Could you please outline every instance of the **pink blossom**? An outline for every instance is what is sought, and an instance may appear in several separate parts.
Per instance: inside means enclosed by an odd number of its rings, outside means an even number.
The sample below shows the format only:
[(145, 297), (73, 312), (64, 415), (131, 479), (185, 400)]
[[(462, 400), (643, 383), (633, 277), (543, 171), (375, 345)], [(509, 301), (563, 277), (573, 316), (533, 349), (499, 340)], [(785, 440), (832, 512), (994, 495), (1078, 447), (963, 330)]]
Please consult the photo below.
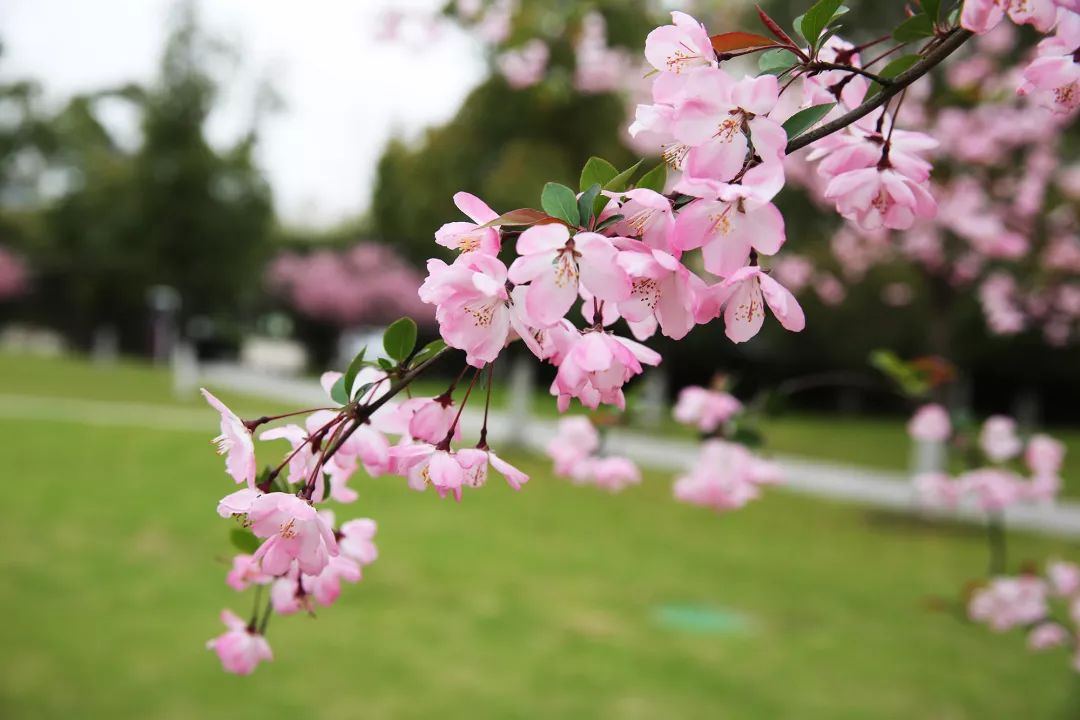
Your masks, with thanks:
[(525, 325), (520, 308), (513, 302), (506, 288), (507, 272), (505, 265), (496, 257), (481, 253), (469, 252), (461, 254), (450, 266), (436, 258), (428, 261), (428, 275), (419, 291), (420, 298), (426, 303), (436, 305), (436, 315), (442, 337), (448, 345), (465, 351), (467, 363), (480, 368), (497, 357), (509, 339), (512, 326), (531, 348), (532, 334)]
[(263, 573), (252, 555), (244, 554), (239, 554), (233, 557), (232, 567), (226, 578), (226, 582), (229, 586), (238, 591), (244, 591), (252, 584), (267, 584), (272, 581), (272, 576)]
[(457, 451), (456, 455), (459, 463), (464, 471), (464, 484), (474, 488), (486, 485), (489, 465), (499, 472), (514, 490), (520, 490), (521, 486), (529, 481), (529, 476), (499, 457), (488, 448), (465, 448)]
[(376, 522), (368, 518), (360, 518), (347, 521), (342, 524), (339, 530), (340, 536), (338, 542), (341, 553), (353, 559), (363, 567), (372, 563), (378, 558), (378, 552), (374, 540), (377, 528)]
[(246, 623), (229, 610), (222, 610), (221, 621), (227, 627), (227, 632), (207, 642), (207, 648), (216, 651), (226, 672), (242, 675), (250, 675), (260, 662), (273, 660), (269, 644), (264, 637), (248, 627)]
[(637, 466), (628, 458), (617, 456), (595, 457), (588, 462), (587, 469), (589, 482), (601, 488), (614, 492), (619, 492), (631, 485), (641, 484), (641, 473)]
[(651, 248), (643, 242), (617, 237), (614, 242), (619, 249), (617, 262), (630, 278), (632, 283), (630, 296), (617, 304), (619, 313), (631, 323), (639, 323), (654, 316), (663, 334), (676, 340), (683, 338), (694, 327), (694, 311), (698, 289), (704, 289), (704, 283), (673, 256), (661, 250)]
[(600, 403), (613, 404), (622, 409), (626, 408), (622, 387), (630, 378), (642, 372), (642, 364), (657, 365), (661, 359), (659, 354), (636, 342), (603, 331), (593, 330), (582, 334), (572, 340), (569, 349), (565, 352), (550, 391), (558, 397), (558, 409), (563, 413), (569, 406), (571, 398), (576, 397), (586, 406), (595, 409)]
[(752, 250), (763, 255), (774, 255), (785, 242), (784, 220), (778, 209), (771, 203), (757, 204), (747, 202), (743, 197), (733, 196), (730, 201), (696, 200), (682, 209), (675, 223), (673, 244), (680, 251), (702, 247), (705, 269), (724, 278), (747, 265)]
[(619, 90), (626, 82), (625, 78), (631, 71), (631, 62), (627, 52), (620, 48), (609, 47), (607, 43), (606, 24), (603, 15), (595, 11), (587, 13), (582, 21), (582, 33), (575, 45), (575, 63), (574, 86), (581, 93), (598, 93)]
[(539, 83), (543, 79), (549, 56), (548, 45), (541, 40), (534, 38), (520, 47), (505, 52), (499, 55), (496, 61), (499, 70), (512, 88), (517, 89), (523, 89)]
[(680, 392), (672, 414), (679, 423), (695, 426), (703, 433), (712, 433), (743, 409), (742, 403), (728, 392), (710, 390), (699, 386), (686, 386)]
[(466, 482), (466, 471), (457, 453), (442, 445), (433, 445), (425, 443), (416, 443), (411, 445), (395, 447), (391, 452), (400, 459), (400, 470), (407, 474), (409, 487), (418, 491), (424, 491), (429, 486), (434, 487), (441, 497), (452, 495), (459, 503), (462, 498), (462, 490)]
[(658, 71), (679, 74), (699, 67), (716, 67), (716, 61), (709, 34), (703, 25), (687, 14), (675, 11), (672, 15), (673, 24), (659, 27), (650, 32), (646, 39), (645, 48), (645, 55), (650, 64)]
[(554, 470), (557, 476), (566, 477), (571, 475), (578, 464), (590, 456), (599, 448), (600, 440), (598, 432), (587, 417), (578, 415), (560, 418), (557, 425), (557, 433), (546, 446), (546, 452), (554, 461)]
[(1023, 74), (1024, 82), (1016, 91), (1021, 95), (1031, 95), (1038, 104), (1057, 113), (1070, 113), (1080, 106), (1080, 65), (1071, 56), (1050, 56), (1037, 58), (1026, 67)]
[(944, 442), (951, 436), (952, 428), (948, 412), (941, 404), (931, 403), (920, 406), (908, 423), (907, 430), (910, 437), (917, 440), (928, 442)]
[(0, 300), (16, 297), (26, 292), (29, 285), (27, 268), (25, 262), (17, 256), (0, 247)]
[(760, 330), (764, 321), (764, 308), (766, 303), (783, 327), (791, 331), (799, 332), (805, 327), (805, 316), (799, 304), (792, 294), (757, 266), (747, 266), (736, 271), (723, 282), (700, 294), (701, 301), (697, 311), (697, 322), (706, 322), (724, 312), (725, 332), (729, 339), (737, 343), (752, 339)]
[(1060, 561), (1054, 561), (1047, 564), (1046, 573), (1052, 594), (1059, 597), (1065, 597), (1075, 595), (1080, 589), (1080, 568), (1075, 563)]
[(333, 556), (339, 552), (334, 534), (310, 504), (290, 493), (273, 492), (256, 498), (248, 512), (248, 519), (255, 537), (266, 538), (253, 557), (260, 562), (262, 570), (271, 575), (280, 575), (286, 572), (295, 558), (301, 571), (308, 574), (319, 574)]
[(1023, 481), (1018, 475), (1006, 470), (990, 467), (973, 470), (962, 474), (958, 479), (964, 489), (973, 495), (984, 512), (999, 512), (1023, 499), (1024, 495)]
[(678, 251), (672, 246), (672, 233), (675, 221), (671, 203), (664, 195), (648, 189), (634, 189), (621, 194), (625, 199), (617, 211), (625, 217), (610, 227), (615, 234), (639, 239), (651, 248), (678, 256)]
[(530, 283), (525, 293), (526, 316), (541, 326), (551, 326), (567, 314), (578, 295), (579, 283), (595, 297), (601, 300), (619, 302), (630, 297), (631, 280), (615, 261), (617, 250), (609, 239), (596, 233), (584, 232), (571, 237), (569, 229), (563, 224), (548, 224), (530, 227), (520, 235), (517, 241), (517, 251), (520, 255), (510, 267), (508, 278), (516, 284)]
[(228, 495), (219, 502), (217, 509), (219, 516), (225, 518), (237, 516), (246, 516), (250, 510), (251, 506), (255, 500), (263, 494), (258, 488), (245, 488)]
[(865, 230), (873, 231), (882, 227), (903, 230), (911, 228), (917, 218), (929, 219), (935, 216), (937, 207), (934, 199), (921, 183), (893, 170), (873, 167), (846, 172), (838, 175), (829, 182), (824, 194), (826, 198), (835, 201), (838, 212)]
[(1045, 434), (1036, 434), (1029, 439), (1024, 455), (1025, 462), (1032, 473), (1036, 475), (1056, 475), (1060, 472), (1065, 454), (1065, 444)]
[(453, 198), (455, 205), (474, 223), (456, 222), (445, 223), (435, 234), (435, 240), (439, 245), (464, 252), (477, 251), (491, 255), (498, 255), (501, 244), (499, 227), (480, 227), (499, 217), (489, 206), (477, 197), (465, 192), (457, 192)]
[(251, 432), (241, 419), (206, 389), (202, 387), (201, 392), (209, 404), (221, 414), (220, 433), (214, 440), (218, 447), (218, 453), (226, 456), (226, 470), (238, 484), (246, 482), (250, 488), (254, 488), (257, 469), (255, 451)]
[(1054, 622), (1043, 622), (1034, 627), (1028, 634), (1028, 646), (1031, 650), (1039, 651), (1064, 645), (1069, 638), (1069, 632), (1061, 625)]
[(408, 423), (408, 435), (414, 439), (433, 444), (437, 444), (449, 436), (456, 440), (460, 435), (460, 427), (454, 423), (458, 416), (458, 408), (453, 405), (452, 398), (447, 395), (433, 398), (412, 398), (402, 403), (402, 411), (412, 413)]
[(314, 597), (319, 604), (325, 607), (332, 605), (340, 595), (342, 581), (356, 583), (361, 580), (362, 574), (360, 565), (352, 558), (339, 555), (330, 558), (325, 567), (317, 574), (303, 574), (300, 579), (305, 593)]
[(1057, 8), (1054, 0), (965, 0), (960, 18), (961, 27), (978, 34), (986, 33), (999, 24), (1007, 12), (1011, 20), (1017, 24), (1031, 24), (1041, 32), (1048, 32), (1056, 20)]
[(1047, 615), (1048, 609), (1046, 603), (1046, 586), (1042, 580), (1033, 576), (995, 577), (989, 585), (977, 591), (973, 594), (968, 606), (968, 615), (974, 620), (988, 623), (993, 630), (1002, 632), (1019, 625), (1026, 625), (1041, 620)]
[(1016, 422), (1011, 418), (1000, 415), (996, 415), (988, 418), (984, 423), (979, 436), (979, 444), (983, 451), (990, 460), (997, 463), (1001, 463), (1014, 457), (1020, 453), (1023, 444), (1016, 432)]
[(760, 495), (759, 485), (781, 482), (782, 478), (779, 470), (774, 464), (756, 457), (745, 446), (721, 440), (713, 439), (703, 443), (699, 456), (690, 471), (676, 480), (673, 489), (676, 500), (710, 508), (717, 511), (724, 511), (742, 507)]

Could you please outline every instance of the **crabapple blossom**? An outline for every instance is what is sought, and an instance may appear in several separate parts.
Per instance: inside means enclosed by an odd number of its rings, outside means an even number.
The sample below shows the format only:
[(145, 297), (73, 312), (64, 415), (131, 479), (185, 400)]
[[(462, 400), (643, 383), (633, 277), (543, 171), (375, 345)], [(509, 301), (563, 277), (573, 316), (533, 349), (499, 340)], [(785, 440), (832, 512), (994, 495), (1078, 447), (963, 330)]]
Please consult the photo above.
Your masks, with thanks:
[(675, 11), (671, 14), (673, 24), (659, 27), (650, 32), (645, 41), (645, 57), (656, 70), (677, 74), (689, 72), (696, 68), (709, 67), (716, 67), (717, 63), (709, 34), (705, 27), (694, 18), (682, 12)]
[(592, 457), (582, 469), (582, 480), (612, 492), (619, 492), (629, 486), (641, 483), (641, 473), (637, 466), (627, 458), (619, 456)]
[(774, 255), (785, 242), (784, 219), (773, 203), (755, 204), (732, 192), (727, 194), (731, 201), (698, 199), (688, 204), (679, 215), (675, 225), (673, 244), (678, 251), (685, 251), (701, 247), (705, 269), (718, 276), (725, 277), (747, 265), (752, 251), (762, 255)]
[(651, 248), (678, 256), (678, 252), (672, 244), (672, 234), (675, 222), (674, 212), (670, 201), (665, 196), (650, 189), (633, 189), (620, 194), (624, 199), (617, 211), (625, 217), (610, 227), (618, 235), (638, 239)]
[(1053, 25), (1057, 16), (1058, 7), (1054, 0), (965, 0), (960, 17), (961, 26), (977, 34), (987, 33), (999, 24), (1006, 15), (1017, 24), (1031, 24), (1041, 32), (1047, 32)]
[(615, 261), (618, 252), (611, 240), (595, 232), (582, 232), (571, 237), (568, 227), (561, 224), (534, 225), (523, 232), (517, 240), (518, 257), (510, 267), (507, 277), (515, 284), (528, 284), (525, 294), (525, 306), (527, 318), (542, 326), (551, 326), (565, 316), (578, 296), (579, 284), (600, 300), (616, 302), (628, 299), (631, 294), (631, 280)]
[(1051, 593), (1058, 597), (1066, 597), (1074, 595), (1080, 592), (1080, 568), (1074, 562), (1054, 561), (1047, 564), (1046, 573)]
[(673, 489), (676, 500), (721, 511), (739, 508), (760, 496), (759, 486), (780, 482), (781, 476), (778, 468), (773, 464), (757, 457), (748, 449), (742, 445), (717, 439), (710, 439), (703, 444), (699, 456), (690, 471), (676, 480)]
[(618, 312), (631, 324), (640, 323), (654, 317), (663, 334), (676, 340), (682, 339), (694, 326), (694, 312), (698, 293), (706, 285), (672, 255), (662, 250), (652, 248), (643, 242), (624, 238), (616, 238), (615, 243), (619, 250), (617, 261), (632, 279), (632, 290), (629, 298), (617, 303)]
[(1054, 622), (1045, 622), (1037, 625), (1028, 633), (1028, 645), (1031, 650), (1039, 651), (1060, 646), (1065, 644), (1069, 638), (1069, 632), (1061, 625)]
[(227, 629), (225, 633), (207, 642), (207, 648), (213, 650), (217, 653), (225, 671), (240, 675), (247, 675), (252, 673), (260, 662), (273, 660), (272, 653), (267, 640), (229, 610), (222, 610), (221, 620)]
[(514, 49), (501, 54), (497, 59), (498, 68), (511, 87), (517, 89), (523, 89), (537, 84), (543, 79), (549, 56), (549, 49), (546, 43), (538, 39), (532, 39), (519, 48)]
[(341, 525), (338, 532), (338, 541), (340, 552), (356, 561), (362, 566), (369, 565), (377, 559), (378, 551), (373, 539), (377, 530), (377, 525), (374, 520), (367, 518), (358, 518), (346, 522)]
[(341, 594), (341, 582), (344, 581), (355, 584), (361, 580), (362, 576), (361, 566), (353, 558), (339, 555), (330, 558), (326, 566), (317, 574), (302, 574), (301, 579), (305, 593), (314, 597), (319, 604), (325, 607), (331, 606)]
[(272, 581), (272, 576), (262, 572), (252, 555), (244, 554), (239, 554), (233, 557), (232, 567), (226, 578), (226, 582), (229, 586), (238, 591), (243, 591), (253, 584), (265, 585)]
[(220, 517), (227, 518), (237, 516), (246, 516), (255, 500), (264, 493), (256, 488), (245, 488), (228, 495), (220, 500), (217, 507), (217, 511)]
[(730, 393), (708, 389), (698, 386), (687, 386), (680, 391), (673, 412), (674, 418), (680, 423), (697, 427), (702, 433), (712, 433), (743, 409), (742, 403)]
[(586, 416), (565, 416), (558, 421), (556, 434), (546, 446), (546, 452), (554, 461), (554, 472), (561, 477), (568, 477), (572, 475), (576, 466), (596, 452), (600, 445), (599, 433)]
[(912, 481), (916, 495), (920, 502), (931, 507), (937, 507), (952, 508), (957, 506), (966, 489), (963, 484), (951, 478), (946, 472), (924, 472), (915, 475)]
[(1001, 462), (1011, 459), (1021, 452), (1023, 444), (1016, 432), (1016, 422), (1011, 418), (1005, 416), (997, 415), (989, 418), (985, 421), (979, 436), (980, 447), (990, 460), (994, 462)]
[(1024, 453), (1024, 459), (1030, 471), (1037, 476), (1050, 476), (1058, 474), (1064, 461), (1065, 447), (1063, 443), (1045, 434), (1035, 434), (1028, 441)]
[(515, 490), (520, 490), (522, 485), (529, 481), (529, 476), (500, 458), (488, 448), (466, 448), (458, 450), (456, 454), (458, 461), (464, 472), (464, 484), (473, 487), (480, 487), (486, 484), (488, 475), (489, 465), (501, 474), (510, 486)]
[(1017, 577), (998, 577), (991, 580), (989, 585), (976, 591), (972, 596), (968, 606), (969, 617), (974, 620), (987, 623), (994, 631), (1003, 632), (1019, 625), (1026, 625), (1043, 619), (1048, 611), (1046, 600), (1047, 590), (1045, 582), (1036, 576), (1021, 576)]
[(337, 542), (332, 531), (309, 503), (290, 493), (273, 492), (260, 496), (253, 501), (247, 515), (252, 531), (256, 537), (265, 539), (254, 555), (263, 571), (272, 575), (281, 575), (287, 571), (292, 561), (296, 560), (301, 571), (310, 574), (319, 574), (332, 557), (339, 553)]
[(499, 226), (481, 227), (497, 218), (498, 214), (479, 198), (466, 192), (458, 192), (453, 196), (454, 204), (474, 223), (456, 222), (445, 223), (435, 234), (435, 240), (439, 245), (463, 252), (477, 251), (490, 255), (498, 255), (501, 245)]
[(941, 404), (931, 403), (920, 407), (912, 417), (907, 426), (907, 432), (913, 439), (930, 442), (944, 442), (951, 436), (952, 428), (948, 412)]
[(218, 447), (218, 453), (226, 456), (226, 470), (237, 483), (247, 483), (250, 488), (254, 488), (257, 467), (252, 433), (243, 421), (217, 398), (203, 387), (201, 393), (210, 405), (221, 414), (220, 433), (214, 440)]
[(921, 183), (891, 169), (874, 167), (848, 171), (836, 176), (826, 188), (824, 198), (835, 201), (839, 213), (865, 230), (872, 231), (881, 228), (904, 230), (912, 227), (916, 219), (927, 219), (935, 216), (937, 208), (935, 200)]
[(805, 325), (805, 315), (794, 296), (758, 266), (746, 266), (733, 273), (721, 283), (710, 288), (702, 293), (697, 312), (697, 322), (707, 321), (723, 312), (726, 336), (736, 343), (748, 341), (759, 332), (764, 322), (766, 303), (783, 327), (792, 331), (801, 331)]
[(550, 390), (552, 395), (557, 396), (559, 411), (565, 411), (575, 396), (586, 406), (595, 409), (600, 403), (613, 404), (622, 409), (626, 407), (622, 387), (632, 377), (642, 372), (642, 364), (657, 365), (660, 361), (660, 355), (639, 343), (598, 330), (591, 330), (571, 339), (569, 347), (565, 352)]

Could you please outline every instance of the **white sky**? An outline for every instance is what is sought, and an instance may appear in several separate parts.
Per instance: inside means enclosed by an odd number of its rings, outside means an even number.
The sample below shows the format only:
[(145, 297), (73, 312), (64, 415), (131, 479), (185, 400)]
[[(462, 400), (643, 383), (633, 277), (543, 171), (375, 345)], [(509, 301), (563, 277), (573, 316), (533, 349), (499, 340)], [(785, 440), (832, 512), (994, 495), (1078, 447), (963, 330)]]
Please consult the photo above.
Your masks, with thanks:
[[(211, 118), (208, 133), (215, 145), (228, 144), (249, 124), (258, 80), (269, 77), (287, 107), (263, 122), (258, 161), (272, 183), (278, 213), (288, 224), (325, 226), (362, 212), (369, 204), (376, 162), (386, 141), (396, 134), (414, 138), (422, 128), (448, 120), (485, 72), (479, 43), (445, 24), (434, 40), (413, 22), (404, 42), (387, 43), (376, 40), (384, 11), (391, 7), (415, 17), (441, 4), (441, 0), (306, 0), (302, 4), (280, 0), (200, 0), (201, 18), (211, 34), (236, 46), (239, 62), (223, 73), (225, 84), (220, 106)], [(0, 0), (0, 40), (5, 48), (0, 60), (0, 78), (31, 77), (41, 81), (50, 104), (59, 105), (68, 95), (134, 81), (147, 81), (155, 75), (173, 5), (172, 0)]]

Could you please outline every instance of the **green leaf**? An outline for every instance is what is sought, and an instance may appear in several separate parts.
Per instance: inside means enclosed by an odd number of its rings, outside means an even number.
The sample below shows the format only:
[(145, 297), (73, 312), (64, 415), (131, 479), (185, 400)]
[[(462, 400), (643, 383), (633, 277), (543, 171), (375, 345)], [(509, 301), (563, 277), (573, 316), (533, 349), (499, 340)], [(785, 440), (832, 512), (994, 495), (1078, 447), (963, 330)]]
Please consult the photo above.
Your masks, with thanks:
[(330, 396), (333, 401), (340, 405), (345, 405), (349, 403), (350, 399), (346, 390), (345, 379), (343, 374), (334, 384), (331, 389)]
[(812, 47), (816, 47), (817, 40), (825, 28), (832, 20), (837, 13), (842, 4), (842, 0), (818, 0), (804, 15), (800, 24), (800, 28), (803, 36)]
[(437, 339), (430, 342), (414, 355), (410, 364), (414, 367), (423, 363), (447, 347), (446, 343), (441, 339)]
[(601, 222), (594, 229), (595, 232), (599, 232), (611, 226), (624, 219), (626, 217), (621, 214), (616, 214), (606, 218)]
[(579, 190), (583, 192), (594, 184), (598, 184), (603, 187), (614, 178), (618, 175), (618, 170), (609, 162), (599, 157), (594, 156), (589, 158), (582, 170), (579, 185)]
[(380, 368), (386, 371), (390, 371), (395, 367), (394, 363), (386, 358), (378, 358), (377, 361)]
[(940, 17), (941, 0), (919, 0), (925, 14), (933, 21), (935, 21)]
[(417, 325), (411, 318), (403, 317), (391, 324), (383, 334), (383, 344), (387, 354), (393, 359), (400, 363), (406, 360), (415, 347), (417, 335)]
[(580, 223), (580, 216), (578, 211), (576, 195), (571, 188), (557, 183), (547, 182), (542, 190), (541, 205), (545, 212), (554, 217), (563, 220), (574, 227)]
[(630, 180), (644, 161), (639, 159), (635, 164), (623, 171), (606, 183), (604, 185), (604, 189), (615, 192), (621, 192), (626, 190)]
[(233, 546), (242, 553), (249, 554), (253, 554), (258, 548), (260, 544), (258, 539), (249, 531), (241, 528), (234, 528), (230, 530), (230, 540)]
[(775, 49), (762, 53), (759, 57), (758, 64), (762, 74), (778, 74), (792, 67), (797, 61), (797, 57), (787, 49)]
[(352, 389), (356, 376), (364, 365), (364, 357), (366, 353), (366, 345), (354, 358), (348, 367), (343, 377), (343, 388), (348, 391)]
[[(901, 74), (917, 63), (922, 58), (917, 54), (909, 54), (896, 59), (889, 63), (877, 74), (881, 77), (887, 79), (891, 79)], [(868, 99), (882, 90), (882, 86), (876, 82), (872, 82), (865, 96)]]
[(806, 39), (802, 32), (802, 22), (805, 16), (805, 13), (796, 17), (793, 22), (793, 27), (797, 35), (804, 40)]
[(663, 193), (667, 178), (667, 167), (665, 163), (660, 163), (644, 175), (637, 181), (636, 186), (639, 189), (649, 189), (659, 193)]
[(893, 39), (899, 42), (911, 42), (934, 36), (933, 22), (929, 16), (923, 12), (907, 19), (895, 28), (892, 35)]
[(505, 225), (510, 226), (524, 226), (536, 224), (545, 220), (551, 219), (551, 216), (544, 212), (530, 208), (520, 208), (503, 214), (496, 218), (478, 227), (482, 228)]
[(783, 127), (787, 134), (789, 140), (793, 139), (803, 133), (827, 115), (836, 105), (836, 102), (817, 105), (801, 110), (793, 115), (783, 123)]
[(577, 201), (578, 212), (581, 224), (587, 228), (591, 219), (594, 215), (594, 204), (601, 191), (601, 184), (595, 183), (587, 189), (583, 191)]

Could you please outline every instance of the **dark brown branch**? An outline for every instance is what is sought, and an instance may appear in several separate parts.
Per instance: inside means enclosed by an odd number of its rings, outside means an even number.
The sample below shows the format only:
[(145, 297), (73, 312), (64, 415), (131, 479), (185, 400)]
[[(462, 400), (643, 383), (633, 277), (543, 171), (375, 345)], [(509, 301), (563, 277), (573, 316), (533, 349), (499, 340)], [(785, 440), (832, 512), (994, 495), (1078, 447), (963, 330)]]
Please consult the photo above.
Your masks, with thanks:
[(891, 79), (891, 83), (869, 100), (839, 118), (797, 137), (787, 144), (785, 153), (790, 154), (850, 125), (886, 103), (890, 99), (923, 76), (954, 52), (973, 36), (972, 32), (956, 27), (945, 36), (941, 43), (909, 69)]
[(886, 87), (893, 84), (893, 80), (885, 78), (859, 67), (845, 64), (820, 61), (815, 61), (803, 66), (806, 70), (813, 72), (826, 71), (831, 70), (842, 71), (861, 75)]

